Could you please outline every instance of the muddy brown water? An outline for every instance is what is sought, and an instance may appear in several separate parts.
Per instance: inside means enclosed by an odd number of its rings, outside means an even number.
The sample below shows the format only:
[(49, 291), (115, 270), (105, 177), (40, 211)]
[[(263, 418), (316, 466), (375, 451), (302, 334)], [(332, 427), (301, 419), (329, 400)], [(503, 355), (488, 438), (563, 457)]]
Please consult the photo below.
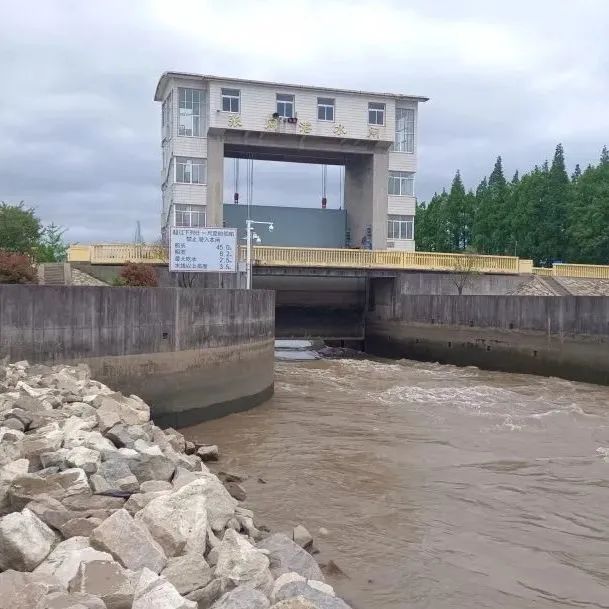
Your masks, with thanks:
[[(222, 456), (218, 469), (246, 472), (247, 506), (255, 510), (258, 520), (274, 530), (287, 530), (302, 522), (315, 536), (322, 560), (333, 559), (349, 577), (331, 580), (338, 592), (358, 609), (447, 608), (609, 608), (609, 466), (602, 449), (609, 451), (609, 388), (561, 380), (407, 361), (326, 360), (277, 363), (275, 397), (256, 409), (186, 429), (187, 437), (219, 444)], [(324, 539), (316, 533), (320, 526), (330, 530)]]

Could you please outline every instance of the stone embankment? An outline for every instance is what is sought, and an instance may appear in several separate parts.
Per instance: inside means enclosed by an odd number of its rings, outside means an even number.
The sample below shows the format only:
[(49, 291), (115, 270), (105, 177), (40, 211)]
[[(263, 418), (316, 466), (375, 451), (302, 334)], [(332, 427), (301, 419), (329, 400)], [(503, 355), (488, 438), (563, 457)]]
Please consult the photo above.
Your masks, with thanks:
[(243, 494), (235, 479), (223, 475), (224, 484), (203, 462), (218, 457), (216, 447), (194, 445), (173, 429), (162, 430), (151, 422), (149, 406), (136, 396), (126, 397), (91, 379), (87, 366), (51, 367), (18, 362), (0, 367), (0, 609), (270, 609), (350, 609), (324, 581), (319, 565), (303, 547), (310, 547), (311, 539), (305, 527), (296, 527), (292, 536), (265, 533), (255, 526), (253, 514), (234, 498)]

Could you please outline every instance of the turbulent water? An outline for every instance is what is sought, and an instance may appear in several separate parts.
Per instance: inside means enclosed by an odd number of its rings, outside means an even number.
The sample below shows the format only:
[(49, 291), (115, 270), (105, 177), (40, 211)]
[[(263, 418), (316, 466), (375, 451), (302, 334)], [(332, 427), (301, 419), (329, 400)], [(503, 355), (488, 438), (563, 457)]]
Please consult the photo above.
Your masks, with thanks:
[[(301, 522), (316, 536), (322, 560), (333, 559), (348, 576), (331, 581), (340, 593), (357, 609), (566, 608), (609, 607), (609, 388), (545, 378), (403, 361), (323, 360), (306, 362), (282, 362), (277, 365), (275, 398), (253, 410), (188, 429), (187, 436), (218, 443), (224, 456), (221, 467), (248, 473), (246, 505), (255, 510), (260, 520), (274, 530), (287, 530)], [(320, 526), (330, 530), (326, 538), (316, 534)]]

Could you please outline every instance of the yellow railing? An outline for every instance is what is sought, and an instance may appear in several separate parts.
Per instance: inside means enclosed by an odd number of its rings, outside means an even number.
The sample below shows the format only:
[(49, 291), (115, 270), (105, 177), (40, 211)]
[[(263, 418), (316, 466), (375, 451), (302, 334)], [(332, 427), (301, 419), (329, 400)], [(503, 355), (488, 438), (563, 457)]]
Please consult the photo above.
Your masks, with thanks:
[[(556, 263), (552, 268), (532, 267), (532, 261), (515, 257), (418, 252), (395, 250), (375, 250), (254, 246), (252, 255), (254, 264), (261, 266), (311, 267), (330, 268), (403, 269), (442, 271), (470, 270), (478, 272), (504, 274), (527, 274), (532, 273), (543, 276), (552, 276), (609, 279), (609, 266)], [(93, 264), (123, 264), (129, 261), (153, 264), (167, 264), (167, 253), (161, 246), (124, 244), (71, 245), (68, 252), (68, 262), (89, 262)], [(240, 246), (240, 260), (245, 261), (245, 246)]]
[[(87, 261), (93, 264), (123, 264), (127, 262), (134, 262), (154, 264), (163, 264), (167, 263), (167, 257), (166, 250), (160, 246), (150, 245), (120, 244), (94, 244), (96, 245), (85, 246), (79, 245), (70, 247), (68, 251), (68, 262), (80, 262)], [(84, 250), (88, 247), (88, 251)]]
[[(481, 272), (500, 273), (529, 272), (529, 261), (524, 261), (514, 257), (415, 252), (395, 250), (375, 250), (254, 246), (252, 254), (254, 264), (262, 266), (296, 266), (331, 268), (337, 267), (346, 268), (424, 269), (449, 271), (462, 268), (465, 260), (469, 269)], [(163, 264), (167, 262), (166, 252), (160, 246), (117, 244), (100, 244), (88, 246), (78, 245), (69, 247), (68, 260), (72, 262), (90, 262), (94, 264), (123, 264), (128, 261), (156, 264)], [(240, 247), (240, 259), (245, 261), (245, 247)]]
[(551, 268), (539, 267), (533, 267), (532, 272), (537, 275), (546, 276), (553, 276), (553, 269)]
[(609, 266), (597, 265), (569, 264), (564, 263), (560, 264), (555, 264), (553, 267), (554, 275), (557, 276), (586, 278), (609, 279)]
[(515, 274), (519, 272), (519, 259), (515, 257), (413, 252), (394, 250), (374, 250), (288, 247), (256, 246), (253, 250), (254, 264), (262, 266), (278, 266), (334, 268), (424, 269), (442, 271), (450, 271), (466, 267), (472, 270), (480, 272)]
[(601, 265), (590, 265), (562, 263), (557, 263), (551, 268), (533, 267), (533, 273), (544, 276), (581, 278), (604, 279), (609, 279), (609, 266)]

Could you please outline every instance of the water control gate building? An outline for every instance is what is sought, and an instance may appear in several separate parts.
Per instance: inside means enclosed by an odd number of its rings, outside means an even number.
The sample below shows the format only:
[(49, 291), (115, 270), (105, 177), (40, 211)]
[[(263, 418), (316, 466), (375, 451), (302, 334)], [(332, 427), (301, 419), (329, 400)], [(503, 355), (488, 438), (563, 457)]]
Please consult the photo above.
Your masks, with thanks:
[(160, 78), (154, 99), (162, 103), (162, 228), (165, 232), (169, 226), (222, 226), (223, 220), (224, 157), (341, 165), (345, 168), (344, 197), (347, 220), (347, 246), (414, 250), (415, 175), (417, 168), (418, 104), (428, 98), (408, 95), (313, 87), (166, 71)]

